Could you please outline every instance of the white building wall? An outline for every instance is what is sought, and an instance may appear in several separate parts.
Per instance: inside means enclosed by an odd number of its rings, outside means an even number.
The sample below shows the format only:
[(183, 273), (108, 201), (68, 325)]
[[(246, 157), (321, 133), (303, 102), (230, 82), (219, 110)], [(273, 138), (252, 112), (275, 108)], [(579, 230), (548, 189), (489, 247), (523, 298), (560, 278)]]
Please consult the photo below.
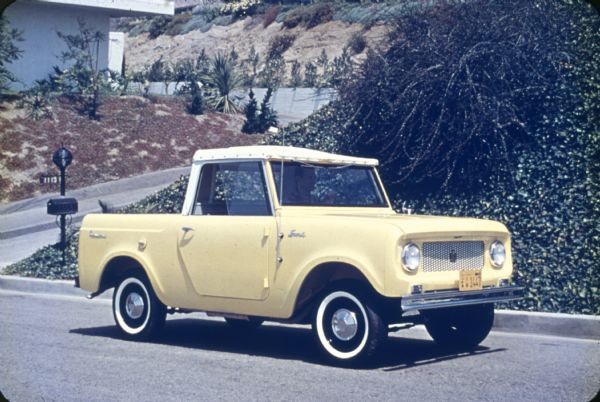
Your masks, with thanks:
[(109, 69), (120, 74), (122, 73), (122, 65), (124, 54), (124, 46), (125, 36), (123, 32), (109, 32), (109, 44), (108, 67)]
[(22, 31), (24, 41), (16, 43), (17, 47), (23, 50), (22, 57), (8, 66), (11, 71), (21, 82), (14, 84), (13, 88), (19, 90), (24, 89), (32, 85), (36, 79), (45, 79), (55, 65), (64, 66), (64, 64), (60, 59), (61, 54), (66, 48), (64, 41), (58, 37), (57, 32), (75, 34), (79, 32), (78, 18), (84, 20), (89, 30), (102, 32), (106, 39), (100, 43), (99, 56), (99, 68), (103, 69), (108, 67), (109, 31), (109, 13), (100, 12), (96, 9), (89, 9), (51, 4), (32, 3), (17, 1), (8, 7), (4, 13), (12, 27)]

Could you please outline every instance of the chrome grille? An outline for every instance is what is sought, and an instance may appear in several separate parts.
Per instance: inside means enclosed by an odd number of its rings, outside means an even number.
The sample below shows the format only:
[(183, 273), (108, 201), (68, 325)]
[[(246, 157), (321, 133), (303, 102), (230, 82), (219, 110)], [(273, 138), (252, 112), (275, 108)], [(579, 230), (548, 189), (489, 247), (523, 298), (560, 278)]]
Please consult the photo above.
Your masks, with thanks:
[(468, 270), (482, 269), (484, 265), (484, 245), (483, 241), (451, 241), (447, 242), (429, 242), (423, 243), (423, 272), (429, 272)]

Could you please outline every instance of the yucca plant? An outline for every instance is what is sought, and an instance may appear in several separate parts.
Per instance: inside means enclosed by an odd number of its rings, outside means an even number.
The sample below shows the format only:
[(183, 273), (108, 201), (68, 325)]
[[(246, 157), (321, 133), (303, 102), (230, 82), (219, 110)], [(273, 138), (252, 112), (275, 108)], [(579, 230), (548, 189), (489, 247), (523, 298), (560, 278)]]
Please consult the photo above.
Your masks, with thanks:
[(237, 99), (232, 95), (232, 91), (242, 85), (242, 78), (236, 69), (236, 65), (229, 55), (220, 52), (211, 58), (208, 73), (202, 78), (208, 87), (208, 104), (215, 110), (220, 112), (232, 114), (240, 112), (237, 103)]

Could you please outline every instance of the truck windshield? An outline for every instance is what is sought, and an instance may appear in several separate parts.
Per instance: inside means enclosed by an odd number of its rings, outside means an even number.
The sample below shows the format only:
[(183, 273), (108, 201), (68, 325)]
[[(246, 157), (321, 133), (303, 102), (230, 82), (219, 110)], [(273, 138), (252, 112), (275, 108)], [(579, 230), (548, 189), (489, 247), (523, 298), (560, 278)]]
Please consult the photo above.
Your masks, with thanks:
[[(278, 197), (281, 205), (298, 206), (329, 206), (352, 207), (388, 207), (372, 167), (344, 165), (310, 164), (294, 162), (280, 162), (272, 161), (271, 166), (276, 185)], [(280, 173), (283, 164), (283, 175)], [(283, 191), (283, 200), (280, 196)], [(283, 176), (283, 186), (281, 181)]]

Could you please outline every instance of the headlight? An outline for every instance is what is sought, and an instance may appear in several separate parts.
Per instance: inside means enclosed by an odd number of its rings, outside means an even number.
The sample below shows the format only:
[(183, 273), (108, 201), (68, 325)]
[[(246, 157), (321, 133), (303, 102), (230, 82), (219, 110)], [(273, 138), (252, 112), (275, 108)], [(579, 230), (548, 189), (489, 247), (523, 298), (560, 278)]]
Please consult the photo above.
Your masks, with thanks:
[(498, 241), (494, 241), (491, 245), (489, 250), (491, 261), (493, 266), (499, 268), (505, 263), (506, 253), (504, 245)]
[(418, 268), (420, 261), (420, 252), (419, 247), (412, 243), (409, 243), (404, 246), (402, 253), (402, 262), (405, 270), (412, 273)]

